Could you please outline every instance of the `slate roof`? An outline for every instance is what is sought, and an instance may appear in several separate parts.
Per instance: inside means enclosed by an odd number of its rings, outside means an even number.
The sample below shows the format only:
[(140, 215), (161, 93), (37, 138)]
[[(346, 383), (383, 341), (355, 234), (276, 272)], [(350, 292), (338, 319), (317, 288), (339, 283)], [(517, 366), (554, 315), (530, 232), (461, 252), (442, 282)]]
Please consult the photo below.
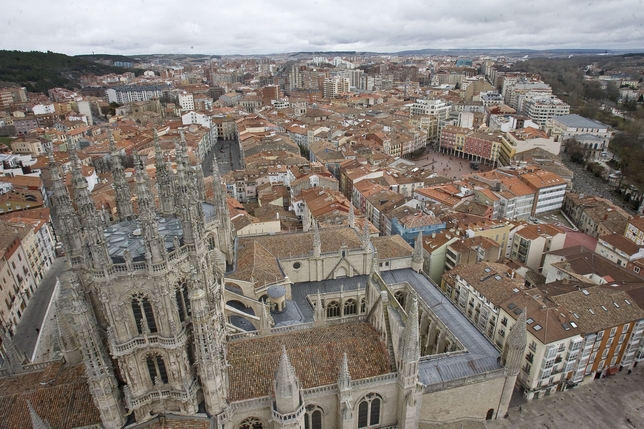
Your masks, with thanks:
[(386, 347), (374, 327), (367, 323), (351, 323), (322, 328), (291, 332), (285, 334), (230, 341), (228, 345), (228, 362), (230, 366), (229, 378), (230, 382), (230, 401), (235, 401), (266, 396), (271, 389), (274, 375), (278, 365), (282, 344), (286, 347), (289, 359), (303, 388), (308, 388), (336, 384), (344, 352), (348, 355), (349, 370), (352, 380), (362, 379), (389, 373), (391, 365), (391, 360)]
[(437, 287), (430, 282), (426, 277), (409, 269), (382, 272), (382, 279), (388, 284), (407, 282), (461, 343), (467, 351), (456, 355), (437, 355), (433, 358), (427, 359), (421, 359), (419, 366), (419, 379), (425, 386), (438, 385), (450, 381), (478, 375), (487, 372), (501, 369), (499, 362), (500, 353), (496, 349), (471, 323), (459, 310), (444, 297)]

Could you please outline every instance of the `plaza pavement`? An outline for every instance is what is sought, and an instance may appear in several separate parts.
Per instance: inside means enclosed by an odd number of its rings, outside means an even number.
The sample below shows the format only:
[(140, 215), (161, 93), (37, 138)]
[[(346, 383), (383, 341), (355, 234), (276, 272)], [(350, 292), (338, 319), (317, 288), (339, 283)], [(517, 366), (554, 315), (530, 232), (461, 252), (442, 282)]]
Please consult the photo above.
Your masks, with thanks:
[(600, 380), (595, 380), (572, 389), (529, 402), (524, 401), (516, 391), (507, 418), (484, 422), (482, 428), (495, 429), (625, 429), (644, 428), (644, 367), (634, 368), (630, 376), (625, 370)]

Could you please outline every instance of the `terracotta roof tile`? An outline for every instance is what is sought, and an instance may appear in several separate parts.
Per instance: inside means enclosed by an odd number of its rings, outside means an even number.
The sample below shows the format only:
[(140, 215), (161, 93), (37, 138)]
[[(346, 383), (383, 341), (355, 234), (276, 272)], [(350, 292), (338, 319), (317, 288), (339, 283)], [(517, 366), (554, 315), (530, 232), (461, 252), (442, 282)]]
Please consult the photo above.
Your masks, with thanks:
[(391, 362), (387, 350), (375, 328), (366, 323), (356, 323), (292, 332), (285, 334), (233, 341), (229, 342), (227, 359), (230, 365), (230, 400), (235, 401), (266, 396), (270, 390), (281, 352), (282, 345), (286, 346), (288, 355), (303, 388), (331, 385), (336, 383), (343, 354), (347, 353), (351, 379), (356, 380), (389, 373)]
[(82, 427), (101, 423), (100, 415), (93, 401), (85, 376), (84, 365), (67, 366), (60, 363), (50, 364), (44, 371), (29, 373), (0, 379), (0, 427), (7, 429), (22, 429), (32, 427), (27, 401), (30, 401), (38, 415), (49, 423), (52, 428), (59, 429)]

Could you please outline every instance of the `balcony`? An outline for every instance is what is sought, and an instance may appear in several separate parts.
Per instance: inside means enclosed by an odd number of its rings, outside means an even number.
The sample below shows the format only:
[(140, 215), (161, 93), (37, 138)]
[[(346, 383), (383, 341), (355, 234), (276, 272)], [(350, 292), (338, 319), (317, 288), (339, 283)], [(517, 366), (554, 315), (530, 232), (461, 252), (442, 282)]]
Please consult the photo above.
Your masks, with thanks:
[(110, 348), (113, 356), (118, 357), (126, 355), (131, 353), (138, 349), (150, 347), (158, 347), (168, 349), (174, 349), (185, 345), (188, 337), (186, 329), (184, 326), (183, 330), (174, 337), (164, 337), (158, 334), (145, 335), (136, 337), (124, 343), (116, 344), (115, 340), (112, 335), (109, 335)]
[(197, 381), (195, 379), (190, 385), (185, 387), (185, 390), (174, 390), (171, 386), (167, 385), (160, 386), (159, 388), (148, 392), (135, 398), (131, 395), (129, 389), (125, 389), (125, 399), (126, 405), (129, 410), (135, 410), (145, 405), (150, 403), (167, 399), (174, 399), (183, 402), (187, 402), (195, 398), (198, 387)]

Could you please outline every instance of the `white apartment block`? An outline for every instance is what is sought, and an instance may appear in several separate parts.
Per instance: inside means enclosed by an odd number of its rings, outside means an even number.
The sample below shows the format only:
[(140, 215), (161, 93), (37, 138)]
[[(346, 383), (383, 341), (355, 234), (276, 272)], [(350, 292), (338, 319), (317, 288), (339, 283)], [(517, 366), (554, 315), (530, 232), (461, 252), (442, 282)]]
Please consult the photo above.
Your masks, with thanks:
[(194, 98), (192, 93), (189, 93), (184, 91), (184, 92), (178, 94), (178, 102), (181, 107), (181, 110), (185, 112), (188, 111), (194, 110)]
[(545, 128), (548, 120), (549, 120), (556, 116), (568, 115), (570, 112), (570, 106), (566, 103), (554, 96), (542, 96), (538, 97), (535, 97), (525, 100), (523, 112), (527, 116), (540, 126), (540, 127)]
[(332, 98), (336, 97), (340, 94), (348, 93), (350, 90), (350, 81), (348, 78), (339, 77), (329, 78), (324, 80), (323, 89), (323, 98)]
[(411, 105), (411, 115), (430, 115), (438, 117), (441, 121), (445, 121), (448, 117), (451, 110), (451, 103), (441, 100), (433, 100), (417, 99), (416, 102)]
[(122, 104), (139, 101), (146, 101), (155, 97), (161, 97), (162, 91), (160, 87), (156, 86), (124, 86), (120, 87), (114, 87), (106, 89), (106, 97), (110, 103), (114, 102)]

